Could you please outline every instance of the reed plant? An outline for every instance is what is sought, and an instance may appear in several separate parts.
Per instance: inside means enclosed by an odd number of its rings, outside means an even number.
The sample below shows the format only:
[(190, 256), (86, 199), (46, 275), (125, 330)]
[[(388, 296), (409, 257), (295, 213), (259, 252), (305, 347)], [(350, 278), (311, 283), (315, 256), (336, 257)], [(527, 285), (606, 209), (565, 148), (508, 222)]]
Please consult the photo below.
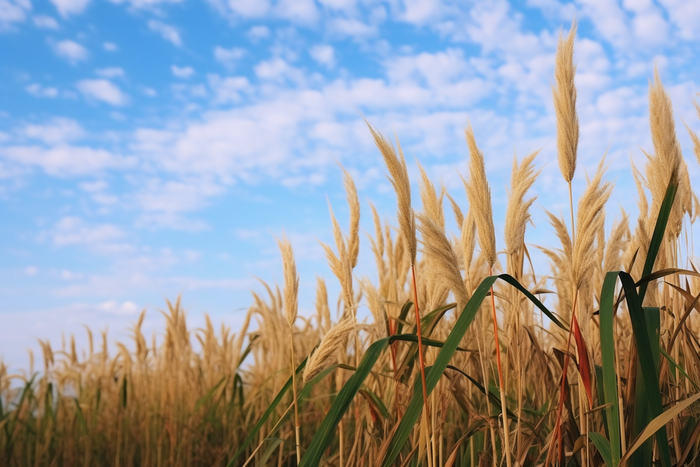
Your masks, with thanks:
[[(466, 130), (470, 173), (462, 175), (469, 205), (459, 205), (444, 186), (436, 186), (419, 163), (420, 209), (413, 203), (408, 167), (397, 137), (395, 144), (368, 124), (397, 197), (397, 221), (382, 219), (370, 203), (374, 231), (366, 236), (376, 270), (375, 279), (354, 276), (360, 252), (360, 207), (356, 186), (348, 172), (343, 172), (350, 217), (346, 234), (330, 209), (334, 246), (322, 245), (340, 290), (336, 315), (332, 314), (325, 279), (318, 278), (314, 315), (298, 315), (297, 293), (299, 285), (291, 242), (279, 239), (284, 269), (284, 289), (262, 282), (263, 293), (254, 292), (242, 328), (235, 332), (223, 324), (217, 331), (208, 318), (203, 328), (190, 329), (179, 301), (167, 304), (163, 337), (148, 339), (141, 330), (144, 315), (133, 325), (131, 344), (118, 343), (114, 353), (104, 332), (97, 347), (89, 330), (89, 349), (79, 352), (72, 339), (59, 349), (42, 340), (43, 368), (12, 375), (0, 364), (0, 465), (5, 466), (335, 466), (605, 466), (700, 465), (700, 277), (686, 246), (700, 207), (676, 133), (672, 104), (656, 71), (649, 87), (649, 120), (653, 147), (647, 149), (644, 167), (630, 166), (637, 188), (640, 215), (635, 219), (623, 211), (613, 224), (606, 217), (614, 185), (606, 180), (604, 155), (592, 177), (582, 184), (575, 177), (579, 136), (573, 57), (576, 23), (557, 50), (553, 93), (559, 166), (570, 197), (570, 219), (547, 212), (557, 245), (534, 246), (525, 242), (534, 198), (529, 194), (539, 175), (537, 152), (513, 161), (504, 232), (505, 249), (498, 252), (485, 156), (470, 125)], [(540, 248), (552, 265), (548, 271), (536, 271), (530, 258), (532, 248)], [(460, 231), (448, 232), (444, 209), (446, 197)], [(700, 140), (686, 121), (696, 158), (700, 163)], [(370, 310), (365, 319), (357, 318), (360, 306)]]

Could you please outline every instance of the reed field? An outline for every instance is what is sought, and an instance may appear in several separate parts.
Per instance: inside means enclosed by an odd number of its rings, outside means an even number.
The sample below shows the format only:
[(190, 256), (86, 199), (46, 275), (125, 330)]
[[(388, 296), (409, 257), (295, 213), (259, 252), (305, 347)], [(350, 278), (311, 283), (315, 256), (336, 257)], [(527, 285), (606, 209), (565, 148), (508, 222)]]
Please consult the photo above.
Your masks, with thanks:
[[(571, 195), (564, 216), (548, 213), (549, 225), (559, 244), (538, 247), (525, 242), (534, 198), (529, 193), (539, 174), (537, 152), (513, 162), (504, 232), (495, 233), (490, 189), (478, 135), (468, 126), (465, 131), (470, 167), (463, 181), (469, 205), (458, 205), (443, 186), (436, 186), (420, 165), (420, 200), (413, 199), (406, 162), (398, 139), (389, 139), (367, 121), (397, 199), (396, 217), (382, 221), (373, 205), (362, 206), (362, 214), (372, 216), (376, 230), (365, 238), (359, 231), (361, 204), (351, 175), (343, 173), (350, 218), (345, 232), (330, 211), (334, 245), (323, 245), (334, 278), (318, 279), (314, 316), (297, 315), (299, 282), (292, 243), (280, 237), (284, 284), (264, 286), (265, 294), (254, 293), (242, 329), (217, 328), (207, 319), (204, 329), (190, 329), (179, 300), (167, 303), (166, 327), (157, 341), (142, 334), (143, 313), (130, 331), (134, 342), (112, 346), (106, 335), (90, 337), (89, 349), (77, 349), (73, 339), (59, 351), (43, 340), (35, 374), (15, 375), (0, 365), (0, 465), (10, 467), (49, 466), (431, 466), (700, 466), (700, 274), (693, 263), (691, 230), (700, 210), (686, 164), (700, 163), (700, 140), (690, 127), (675, 125), (672, 104), (658, 72), (650, 79), (648, 97), (651, 140), (644, 163), (630, 168), (637, 186), (638, 218), (627, 215), (606, 222), (606, 207), (614, 198), (603, 157), (575, 200), (572, 195), (579, 137), (573, 56), (576, 25), (559, 41), (552, 90), (557, 122), (556, 145), (562, 184)], [(354, 274), (361, 248), (371, 250), (376, 267), (375, 281)], [(536, 247), (549, 259), (550, 270), (536, 270), (529, 256)], [(682, 151), (675, 132), (688, 131), (695, 146)], [(340, 297), (328, 296), (326, 280), (340, 283)], [(460, 232), (446, 232), (447, 216), (455, 217)], [(357, 319), (359, 307), (371, 311), (369, 319)], [(504, 239), (504, 249), (496, 250), (496, 236)]]

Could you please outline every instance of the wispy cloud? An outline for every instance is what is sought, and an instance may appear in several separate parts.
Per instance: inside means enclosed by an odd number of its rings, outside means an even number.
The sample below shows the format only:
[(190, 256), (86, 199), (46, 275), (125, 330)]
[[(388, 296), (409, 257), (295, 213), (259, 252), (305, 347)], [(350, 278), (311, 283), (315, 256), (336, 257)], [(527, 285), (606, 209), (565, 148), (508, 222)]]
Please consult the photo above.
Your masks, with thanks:
[(61, 16), (66, 17), (70, 15), (80, 14), (86, 9), (88, 5), (90, 0), (50, 0), (51, 2), (56, 8)]
[(90, 99), (104, 102), (114, 106), (124, 106), (128, 101), (128, 97), (114, 84), (108, 80), (104, 79), (91, 79), (87, 80), (82, 80), (77, 83), (77, 87), (84, 96)]
[(36, 97), (41, 97), (54, 98), (58, 96), (58, 90), (54, 87), (49, 86), (45, 87), (37, 83), (33, 83), (25, 86), (25, 90), (30, 94)]
[(182, 46), (182, 40), (179, 33), (178, 29), (173, 26), (167, 24), (157, 20), (149, 20), (148, 25), (149, 29), (159, 34), (162, 38), (171, 43), (179, 47)]
[(180, 67), (175, 65), (171, 65), (171, 70), (174, 76), (183, 79), (187, 79), (191, 77), (195, 74), (195, 70), (191, 67), (187, 66), (188, 67)]
[(110, 78), (121, 77), (125, 75), (124, 70), (120, 67), (110, 67), (106, 68), (102, 68), (95, 71), (97, 75), (106, 78)]
[(46, 29), (55, 30), (59, 29), (59, 25), (57, 21), (53, 17), (45, 15), (38, 15), (31, 18), (35, 26), (42, 29)]
[(31, 0), (0, 0), (0, 31), (12, 28), (14, 24), (24, 22), (28, 13), (32, 8)]
[(63, 40), (56, 43), (52, 44), (53, 49), (56, 55), (66, 60), (74, 65), (81, 61), (88, 59), (88, 52), (86, 48), (77, 42), (70, 40)]
[(221, 63), (227, 67), (232, 68), (235, 64), (235, 63), (246, 55), (246, 49), (238, 47), (233, 47), (229, 49), (219, 46), (214, 47), (214, 56), (217, 61)]
[(39, 140), (47, 144), (51, 145), (79, 140), (85, 136), (86, 132), (78, 122), (72, 119), (60, 117), (55, 117), (45, 124), (28, 124), (20, 128), (18, 132), (21, 136), (32, 139)]

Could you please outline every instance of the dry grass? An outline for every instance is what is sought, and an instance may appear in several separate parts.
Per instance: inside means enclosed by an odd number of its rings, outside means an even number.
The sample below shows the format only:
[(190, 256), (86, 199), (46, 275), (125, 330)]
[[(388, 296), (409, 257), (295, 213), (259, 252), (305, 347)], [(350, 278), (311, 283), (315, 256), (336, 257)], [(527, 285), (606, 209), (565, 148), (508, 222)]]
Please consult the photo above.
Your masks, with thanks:
[[(470, 126), (465, 132), (470, 155), (467, 191), (470, 206), (460, 206), (441, 185), (438, 190), (419, 164), (422, 212), (414, 213), (408, 169), (402, 151), (369, 125), (397, 196), (397, 230), (370, 205), (374, 229), (368, 236), (377, 280), (354, 277), (360, 250), (360, 201), (351, 175), (343, 173), (350, 215), (348, 232), (344, 234), (331, 209), (330, 217), (335, 246), (323, 245), (332, 271), (341, 288), (336, 315), (332, 312), (325, 280), (317, 279), (316, 313), (309, 317), (297, 314), (298, 277), (290, 241), (279, 239), (284, 271), (284, 290), (263, 283), (264, 294), (254, 293), (242, 329), (214, 328), (208, 317), (202, 329), (190, 329), (179, 301), (168, 305), (162, 339), (148, 338), (141, 333), (143, 314), (132, 330), (132, 343), (117, 343), (118, 352), (110, 354), (107, 335), (80, 352), (72, 339), (58, 350), (42, 341), (43, 365), (39, 372), (13, 376), (0, 364), (0, 466), (226, 466), (241, 446), (241, 454), (232, 464), (291, 466), (307, 456), (320, 436), (329, 435), (319, 452), (322, 466), (376, 466), (396, 450), (394, 465), (465, 466), (558, 464), (597, 466), (614, 464), (596, 441), (603, 438), (623, 456), (650, 417), (653, 403), (643, 391), (645, 355), (619, 286), (604, 296), (603, 285), (609, 271), (627, 270), (637, 282), (642, 276), (647, 256), (658, 249), (653, 271), (666, 270), (651, 283), (644, 299), (651, 342), (658, 342), (658, 382), (658, 389), (664, 410), (671, 410), (700, 391), (700, 279), (696, 271), (680, 270), (692, 260), (680, 254), (697, 217), (697, 201), (676, 135), (671, 102), (656, 71), (649, 88), (651, 147), (644, 169), (630, 168), (636, 181), (640, 215), (635, 220), (623, 211), (614, 223), (605, 219), (613, 185), (605, 180), (604, 161), (581, 191), (570, 229), (562, 216), (547, 213), (558, 245), (539, 245), (552, 264), (548, 271), (532, 270), (526, 238), (533, 198), (527, 195), (539, 175), (534, 153), (513, 164), (505, 230), (505, 262), (500, 263), (484, 157)], [(573, 183), (578, 137), (573, 58), (574, 25), (557, 52), (554, 95), (559, 163), (566, 185)], [(659, 465), (668, 450), (673, 465), (698, 465), (700, 436), (697, 403), (665, 419), (667, 439), (643, 446), (627, 465)], [(495, 282), (489, 298), (480, 285), (490, 274), (509, 273), (525, 289), (538, 296), (564, 324), (579, 322), (580, 332), (548, 324), (531, 300), (507, 283)], [(433, 390), (421, 374), (438, 365), (463, 316), (474, 312), (473, 325), (466, 328)], [(654, 232), (670, 179), (679, 186), (664, 236), (654, 244)], [(619, 304), (610, 336), (604, 337), (603, 303), (612, 293)], [(443, 195), (449, 200), (460, 232), (446, 232)], [(397, 449), (392, 444), (411, 415), (418, 417)], [(696, 157), (700, 163), (700, 142), (688, 123)], [(365, 322), (357, 320), (358, 308), (366, 306), (370, 313)], [(345, 405), (335, 424), (327, 422), (342, 401)], [(367, 375), (345, 401), (357, 374)], [(614, 381), (598, 377), (602, 369), (613, 371)], [(619, 420), (619, 438), (613, 438), (612, 419)], [(385, 341), (385, 350), (377, 354), (369, 347)], [(303, 373), (293, 371), (308, 356)], [(491, 303), (472, 302), (479, 293)], [(423, 404), (415, 410), (410, 407), (415, 397)], [(370, 368), (362, 358), (377, 358)]]

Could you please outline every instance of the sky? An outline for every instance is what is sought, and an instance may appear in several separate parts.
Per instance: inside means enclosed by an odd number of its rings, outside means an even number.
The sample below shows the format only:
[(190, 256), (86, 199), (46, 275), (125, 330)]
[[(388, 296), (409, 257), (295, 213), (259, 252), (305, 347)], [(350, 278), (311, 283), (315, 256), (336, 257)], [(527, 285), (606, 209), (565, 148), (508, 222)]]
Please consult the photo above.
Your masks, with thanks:
[[(204, 324), (204, 313), (236, 330), (252, 300), (250, 291), (264, 291), (259, 279), (271, 284), (283, 281), (276, 239), (285, 234), (292, 242), (301, 278), (300, 313), (311, 314), (316, 276), (325, 276), (334, 295), (338, 290), (318, 241), (332, 243), (329, 203), (345, 229), (348, 215), (340, 164), (354, 176), (363, 208), (362, 230), (373, 233), (368, 203), (372, 200), (383, 218), (395, 223), (395, 198), (363, 118), (387, 135), (398, 137), (407, 156), (411, 178), (417, 182), (418, 160), (437, 184), (441, 180), (466, 212), (467, 204), (459, 175), (465, 176), (468, 156), (463, 131), (470, 122), (486, 159), (500, 244), (512, 159), (540, 149), (535, 164), (543, 170), (532, 192), (538, 197), (526, 241), (545, 245), (553, 239), (543, 211), (567, 212), (569, 195), (556, 163), (556, 123), (552, 102), (554, 59), (559, 33), (567, 34), (574, 17), (578, 22), (575, 62), (581, 135), (574, 193), (581, 192), (587, 178), (607, 150), (609, 168), (606, 178), (617, 184), (608, 208), (608, 225), (622, 208), (634, 213), (636, 196), (630, 176), (630, 160), (643, 161), (641, 149), (652, 150), (648, 126), (647, 86), (655, 65), (673, 101), (678, 133), (693, 181), (700, 175), (683, 122), (700, 132), (692, 101), (700, 91), (700, 2), (693, 0), (558, 0), (429, 1), (405, 0), (0, 0), (0, 357), (11, 366), (27, 367), (29, 349), (38, 349), (37, 339), (49, 339), (56, 349), (71, 333), (84, 346), (87, 325), (95, 332), (108, 328), (112, 339), (126, 340), (141, 310), (146, 309), (145, 332), (162, 332), (165, 302), (181, 296), (193, 329)], [(373, 275), (367, 240), (363, 237), (357, 277)], [(414, 206), (421, 208), (415, 186)]]

